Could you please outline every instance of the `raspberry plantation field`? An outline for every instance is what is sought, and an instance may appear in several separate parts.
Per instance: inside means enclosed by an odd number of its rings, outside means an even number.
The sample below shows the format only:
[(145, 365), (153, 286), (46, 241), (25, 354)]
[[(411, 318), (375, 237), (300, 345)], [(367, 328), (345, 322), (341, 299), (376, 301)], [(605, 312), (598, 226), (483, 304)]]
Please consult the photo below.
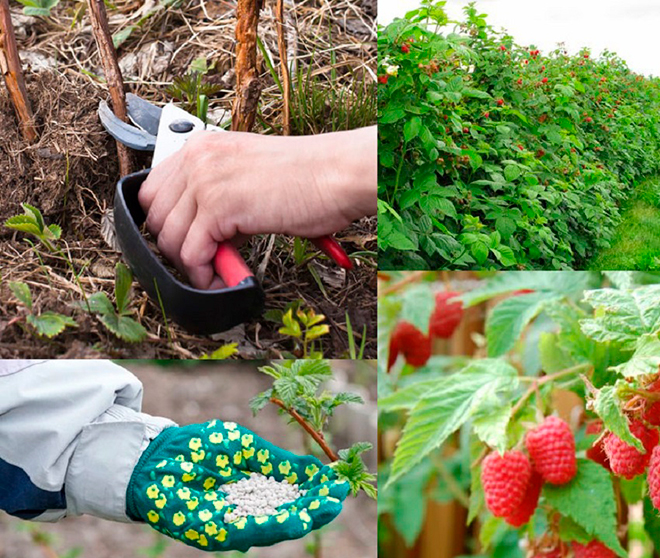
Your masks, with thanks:
[[(379, 30), (379, 265), (385, 269), (558, 269), (581, 268), (611, 245), (623, 208), (640, 180), (658, 175), (660, 163), (660, 80), (635, 74), (615, 54), (606, 52), (596, 57), (586, 49), (572, 56), (560, 48), (546, 55), (533, 46), (518, 46), (510, 35), (492, 30), (483, 14), (468, 6), (463, 24), (449, 25), (441, 3), (428, 3)], [(652, 267), (652, 257), (635, 267)]]

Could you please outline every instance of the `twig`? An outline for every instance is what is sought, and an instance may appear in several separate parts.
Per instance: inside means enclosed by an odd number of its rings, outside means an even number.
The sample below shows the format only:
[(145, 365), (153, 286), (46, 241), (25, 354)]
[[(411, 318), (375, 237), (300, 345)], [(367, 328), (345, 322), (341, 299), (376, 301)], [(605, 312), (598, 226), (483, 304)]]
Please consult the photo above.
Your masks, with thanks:
[(284, 26), (284, 0), (277, 0), (276, 5), (277, 30), (278, 40), (278, 46), (280, 58), (281, 78), (283, 94), (283, 126), (282, 131), (285, 136), (290, 135), (290, 75), (288, 63), (287, 44)]
[(276, 398), (271, 398), (270, 401), (281, 408), (294, 418), (303, 428), (317, 443), (332, 462), (335, 462), (339, 460), (339, 456), (329, 447), (322, 432), (318, 432), (312, 428), (312, 426), (294, 409), (286, 406), (284, 402)]
[(232, 131), (251, 131), (255, 121), (262, 85), (257, 69), (257, 32), (260, 12), (262, 5), (262, 0), (238, 0), (236, 11), (237, 15), (236, 34), (237, 45), (236, 50), (236, 96), (232, 113)]
[[(102, 65), (112, 101), (113, 113), (124, 122), (128, 122), (128, 118), (123, 80), (112, 38), (108, 22), (107, 14), (103, 0), (88, 0), (92, 29), (96, 43), (98, 47)], [(132, 173), (132, 159), (128, 147), (118, 141), (116, 142), (121, 176)]]
[(391, 294), (400, 290), (407, 285), (418, 281), (427, 274), (430, 272), (428, 271), (418, 271), (414, 272), (410, 272), (409, 275), (400, 281), (389, 286), (383, 289), (379, 295), (379, 296), (383, 296)]
[(37, 138), (37, 133), (30, 103), (28, 98), (15, 35), (12, 23), (8, 0), (0, 0), (0, 69), (3, 73), (5, 82), (18, 119), (20, 128), (23, 135), (28, 142), (34, 142)]

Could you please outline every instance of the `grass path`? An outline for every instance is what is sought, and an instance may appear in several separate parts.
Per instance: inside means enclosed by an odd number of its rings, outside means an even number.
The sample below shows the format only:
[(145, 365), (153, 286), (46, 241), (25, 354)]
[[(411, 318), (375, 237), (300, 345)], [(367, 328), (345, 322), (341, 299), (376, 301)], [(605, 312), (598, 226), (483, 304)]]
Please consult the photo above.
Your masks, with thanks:
[(660, 270), (660, 176), (656, 176), (640, 183), (622, 214), (623, 219), (616, 231), (611, 247), (598, 253), (588, 265), (588, 269), (599, 270)]

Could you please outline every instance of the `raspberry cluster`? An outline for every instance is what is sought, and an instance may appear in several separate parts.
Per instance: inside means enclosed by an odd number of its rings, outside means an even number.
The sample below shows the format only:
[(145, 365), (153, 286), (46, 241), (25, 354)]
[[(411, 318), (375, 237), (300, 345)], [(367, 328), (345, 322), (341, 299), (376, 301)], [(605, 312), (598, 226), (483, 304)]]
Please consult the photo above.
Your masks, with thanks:
[(484, 461), (481, 476), (487, 507), (495, 516), (504, 518), (506, 522), (515, 527), (520, 527), (529, 522), (537, 507), (544, 482), (559, 485), (568, 483), (575, 477), (577, 470), (574, 436), (567, 423), (557, 417), (550, 416), (527, 434), (525, 443), (529, 456), (518, 450), (510, 451), (501, 456), (495, 452), (488, 455)]
[(462, 320), (463, 312), (462, 302), (458, 301), (449, 302), (454, 298), (460, 296), (460, 292), (444, 291), (437, 294), (435, 298), (435, 307), (429, 319), (429, 336), (425, 335), (411, 323), (404, 321), (399, 322), (392, 332), (390, 340), (388, 363), (388, 370), (393, 366), (400, 354), (404, 356), (407, 363), (415, 367), (421, 367), (427, 362), (431, 354), (431, 347), (433, 338), (449, 339), (452, 335)]

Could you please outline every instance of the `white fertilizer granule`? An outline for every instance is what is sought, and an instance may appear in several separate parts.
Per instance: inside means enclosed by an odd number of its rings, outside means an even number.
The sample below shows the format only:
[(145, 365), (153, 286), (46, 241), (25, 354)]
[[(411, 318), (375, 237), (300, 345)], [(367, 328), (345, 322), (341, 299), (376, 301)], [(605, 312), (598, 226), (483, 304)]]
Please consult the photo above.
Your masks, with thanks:
[(279, 506), (289, 503), (305, 495), (305, 491), (299, 489), (298, 484), (290, 484), (285, 481), (280, 482), (272, 477), (268, 477), (254, 472), (251, 476), (234, 483), (223, 485), (220, 490), (226, 493), (225, 499), (232, 507), (232, 511), (225, 514), (224, 521), (231, 522), (245, 516), (262, 516), (275, 515)]

